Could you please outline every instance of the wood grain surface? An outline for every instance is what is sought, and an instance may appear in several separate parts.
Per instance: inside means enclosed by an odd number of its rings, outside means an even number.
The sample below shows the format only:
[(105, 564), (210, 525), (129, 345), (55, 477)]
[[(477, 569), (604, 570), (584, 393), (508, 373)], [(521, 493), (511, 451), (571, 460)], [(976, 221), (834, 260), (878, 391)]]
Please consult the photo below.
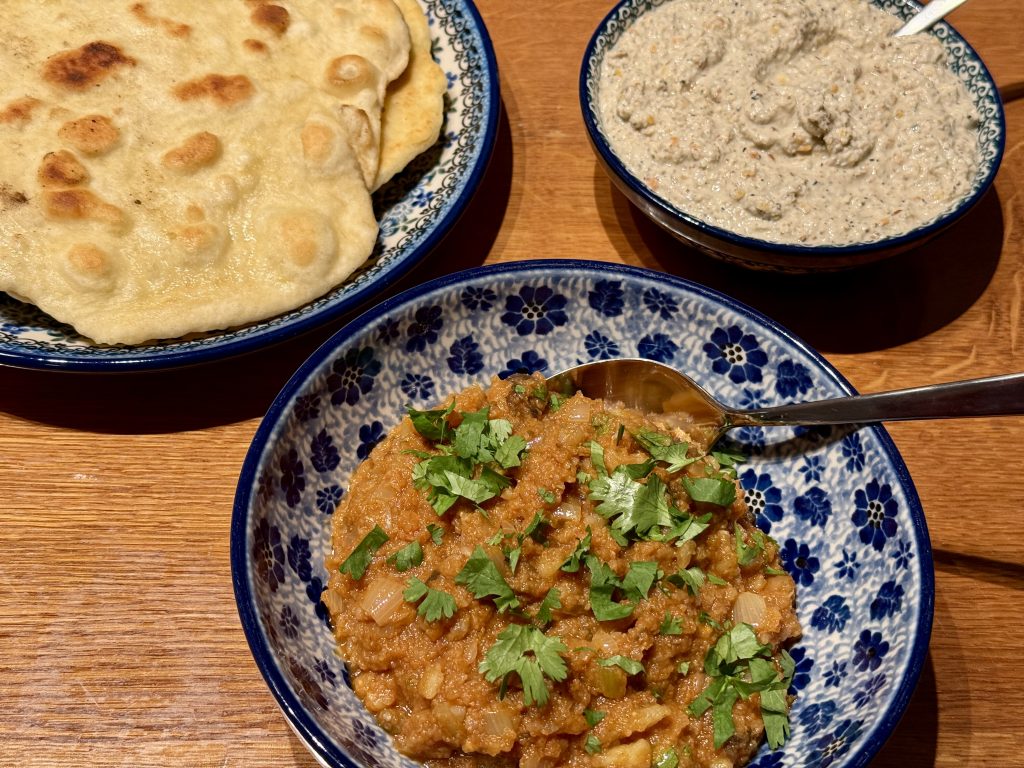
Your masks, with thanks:
[[(249, 441), (276, 391), (335, 326), (240, 359), (170, 372), (127, 375), (80, 375), (0, 369), (0, 766), (315, 766), (288, 727), (251, 660), (235, 610), (229, 570), (228, 533), (235, 482)], [(1017, 0), (971, 0), (951, 20), (983, 56), (1006, 97), (1010, 141), (994, 190), (955, 228), (914, 253), (857, 271), (826, 277), (772, 277), (718, 264), (680, 245), (647, 222), (616, 192), (595, 161), (580, 118), (576, 84), (582, 52), (610, 2), (481, 0), (480, 7), (497, 51), (504, 108), (494, 159), (469, 210), (443, 245), (394, 291), (478, 263), (574, 256), (640, 265), (695, 280), (733, 295), (780, 321), (821, 351), (862, 392), (1024, 369), (1024, 199), (1024, 29)], [(898, 424), (890, 429), (920, 492), (932, 534), (937, 582), (934, 634), (926, 667), (905, 717), (874, 766), (1024, 766), (1023, 688), (1019, 673), (1024, 652), (1024, 553), (1020, 531), (1024, 518), (1024, 418)]]

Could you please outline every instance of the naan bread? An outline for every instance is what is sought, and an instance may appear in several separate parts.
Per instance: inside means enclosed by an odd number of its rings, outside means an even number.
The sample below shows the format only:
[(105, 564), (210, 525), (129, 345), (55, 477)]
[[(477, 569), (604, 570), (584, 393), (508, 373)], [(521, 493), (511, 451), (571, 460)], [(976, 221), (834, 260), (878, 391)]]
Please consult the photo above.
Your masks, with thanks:
[(7, 0), (1, 19), (0, 72), (0, 289), (32, 303), (100, 343), (133, 343), (247, 323), (301, 306), (337, 285), (370, 255), (378, 233), (369, 192), (379, 175), (382, 111), (388, 85), (407, 69), (411, 44), (408, 26), (393, 0), (291, 0), (277, 4), (248, 0), (152, 0), (148, 2), (68, 3), (61, 0)]
[(408, 67), (389, 87), (385, 101), (382, 119), (382, 143), (379, 167), (373, 189), (378, 189), (404, 168), (416, 157), (437, 142), (443, 119), (443, 99), (446, 88), (446, 77), (432, 57), (432, 42), (428, 22), (416, 0), (395, 0), (402, 13), (410, 32), (411, 48)]

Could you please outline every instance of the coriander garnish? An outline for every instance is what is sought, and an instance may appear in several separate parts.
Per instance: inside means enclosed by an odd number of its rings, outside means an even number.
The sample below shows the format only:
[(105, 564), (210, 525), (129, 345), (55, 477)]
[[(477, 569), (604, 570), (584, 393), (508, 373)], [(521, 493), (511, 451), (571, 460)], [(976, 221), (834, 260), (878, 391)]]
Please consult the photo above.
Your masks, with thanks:
[(489, 683), (502, 679), (500, 696), (506, 691), (509, 678), (513, 673), (519, 676), (523, 689), (525, 704), (543, 706), (548, 702), (549, 693), (544, 680), (545, 675), (556, 682), (566, 679), (567, 668), (561, 654), (568, 650), (559, 638), (546, 636), (541, 630), (529, 625), (511, 624), (497, 636), (497, 640), (487, 652), (478, 669)]
[(400, 572), (404, 572), (421, 564), (423, 559), (423, 551), (419, 541), (413, 541), (387, 558), (387, 562), (393, 565)]
[(347, 573), (355, 580), (361, 579), (369, 565), (375, 552), (389, 540), (389, 536), (377, 525), (365, 536), (346, 559), (342, 563), (339, 568), (340, 572)]
[(499, 612), (503, 613), (510, 609), (518, 608), (520, 603), (515, 594), (484, 549), (478, 545), (470, 558), (455, 579), (456, 583), (465, 585), (477, 599), (492, 597)]
[(414, 603), (422, 599), (416, 612), (430, 622), (434, 622), (440, 619), (442, 615), (447, 618), (451, 618), (454, 614), (456, 609), (456, 603), (451, 595), (441, 590), (430, 588), (425, 582), (413, 576), (407, 583), (407, 588), (403, 593), (403, 597), (407, 602)]

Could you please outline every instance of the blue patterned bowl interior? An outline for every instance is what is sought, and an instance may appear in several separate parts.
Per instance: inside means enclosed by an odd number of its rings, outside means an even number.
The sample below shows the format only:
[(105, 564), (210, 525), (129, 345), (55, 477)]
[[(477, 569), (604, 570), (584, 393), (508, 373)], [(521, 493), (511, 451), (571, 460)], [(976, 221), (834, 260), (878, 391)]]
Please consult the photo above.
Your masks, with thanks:
[(496, 61), (487, 31), (471, 0), (420, 0), (427, 14), (433, 42), (433, 54), (446, 74), (448, 87), (442, 131), (438, 143), (418, 157), (408, 168), (375, 194), (374, 205), (381, 225), (376, 247), (369, 260), (338, 288), (313, 302), (289, 313), (239, 328), (137, 345), (97, 345), (34, 307), (0, 292), (0, 362), (23, 367), (107, 371), (165, 368), (222, 358), (249, 351), (322, 325), (374, 298), (425, 257), (453, 226), (479, 184), (491, 154), (496, 135), (500, 103)]
[[(428, 283), (387, 301), (341, 330), (302, 366), (275, 401), (250, 447), (237, 488), (231, 534), (233, 580), (242, 623), (257, 664), (296, 732), (326, 766), (411, 766), (353, 695), (318, 598), (326, 580), (322, 564), (329, 547), (329, 521), (355, 467), (402, 416), (406, 403), (422, 408), (436, 403), (447, 393), (517, 371), (553, 372), (581, 361), (639, 355), (678, 366), (728, 404), (751, 407), (848, 394), (852, 389), (824, 359), (775, 323), (731, 299), (685, 281), (649, 271), (590, 262), (538, 261), (475, 269)], [(934, 588), (929, 540), (919, 501), (905, 466), (884, 429), (874, 428), (747, 428), (734, 435), (738, 447), (751, 456), (739, 473), (747, 501), (762, 527), (780, 542), (783, 562), (798, 584), (798, 611), (806, 634), (791, 655), (797, 661), (791, 739), (779, 752), (762, 751), (753, 764), (758, 768), (863, 766), (880, 747), (903, 712), (920, 672), (930, 636)]]
[[(993, 182), (1004, 152), (1006, 137), (1005, 117), (997, 86), (980, 57), (961, 35), (945, 22), (936, 23), (929, 32), (943, 43), (951, 70), (962, 80), (973, 100), (980, 119), (978, 140), (979, 166), (970, 193), (952, 209), (934, 220), (904, 234), (870, 242), (835, 246), (782, 244), (740, 235), (705, 222), (668, 203), (633, 175), (617, 157), (602, 129), (597, 105), (601, 67), (605, 56), (632, 24), (644, 13), (663, 4), (669, 0), (621, 0), (598, 26), (585, 52), (580, 75), (579, 91), (584, 120), (592, 143), (605, 168), (623, 185), (628, 196), (660, 226), (672, 221), (672, 228), (694, 233), (693, 242), (702, 249), (737, 262), (771, 262), (774, 257), (782, 264), (815, 266), (834, 262), (846, 266), (880, 251), (896, 253), (930, 237), (959, 219), (978, 202)], [(922, 7), (914, 0), (869, 0), (874, 5), (904, 20), (913, 17)]]

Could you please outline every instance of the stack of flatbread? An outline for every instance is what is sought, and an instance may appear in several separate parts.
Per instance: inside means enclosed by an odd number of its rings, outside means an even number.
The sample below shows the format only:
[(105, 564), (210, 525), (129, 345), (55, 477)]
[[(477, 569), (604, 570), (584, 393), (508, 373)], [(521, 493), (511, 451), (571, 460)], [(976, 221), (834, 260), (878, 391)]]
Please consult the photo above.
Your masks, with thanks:
[(370, 195), (439, 138), (446, 78), (433, 60), (427, 21), (416, 0), (152, 0), (109, 3), (5, 0), (0, 21), (0, 290), (27, 301), (99, 343), (136, 343), (241, 325), (296, 308), (332, 290), (371, 255), (378, 234)]

